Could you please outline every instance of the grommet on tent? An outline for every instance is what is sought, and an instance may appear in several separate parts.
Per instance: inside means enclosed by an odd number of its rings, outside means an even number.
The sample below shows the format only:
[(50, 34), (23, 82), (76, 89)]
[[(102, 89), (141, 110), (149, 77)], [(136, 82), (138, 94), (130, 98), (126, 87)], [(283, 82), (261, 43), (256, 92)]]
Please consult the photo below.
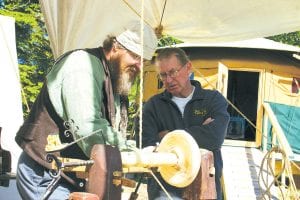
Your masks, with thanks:
[(162, 36), (163, 27), (161, 24), (159, 25), (155, 28), (155, 33), (158, 39), (160, 39)]

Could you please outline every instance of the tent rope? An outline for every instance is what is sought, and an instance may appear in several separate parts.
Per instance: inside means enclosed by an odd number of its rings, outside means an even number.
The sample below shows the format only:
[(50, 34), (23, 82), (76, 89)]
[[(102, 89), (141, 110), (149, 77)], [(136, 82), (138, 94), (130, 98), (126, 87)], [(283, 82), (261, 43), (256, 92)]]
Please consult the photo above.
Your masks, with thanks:
[[(142, 23), (144, 18), (144, 0), (142, 0), (141, 7), (141, 14), (140, 18), (141, 22), (141, 45), (143, 48), (144, 40), (144, 33), (143, 28), (144, 30), (144, 24)], [(142, 120), (143, 122), (142, 116), (142, 112), (139, 112), (139, 134), (139, 149), (142, 149)], [(150, 172), (153, 177), (165, 193), (167, 195), (168, 199), (172, 200), (172, 198), (168, 192), (164, 187), (160, 181), (155, 175), (151, 169)], [(144, 66), (143, 59), (143, 54), (144, 52), (142, 50), (141, 60), (141, 64), (140, 77), (141, 77), (140, 81), (140, 85), (143, 85), (143, 64)], [(139, 106), (139, 111), (142, 111), (143, 101), (143, 87), (140, 87), (140, 91)], [(126, 4), (128, 5), (127, 2)]]
[[(139, 108), (138, 108), (140, 112), (139, 113), (139, 145), (139, 149), (143, 148), (142, 147), (142, 123), (143, 119), (142, 118), (142, 114), (143, 98), (143, 88), (144, 87), (140, 87), (139, 94), (140, 92), (139, 104)], [(141, 23), (141, 46), (143, 47), (144, 40), (144, 36), (143, 32), (144, 24), (142, 23), (144, 16), (144, 0), (142, 0), (141, 9), (141, 19), (140, 17)], [(142, 86), (143, 84), (143, 65), (144, 67), (143, 60), (143, 54), (144, 52), (142, 50), (141, 61), (141, 66), (142, 64), (140, 71), (140, 85)]]
[[(137, 15), (137, 17), (138, 15), (141, 20), (142, 21), (148, 25), (151, 26), (149, 22), (145, 21), (143, 15), (144, 17), (144, 14), (140, 14), (129, 4), (127, 0), (121, 0)], [(143, 5), (145, 4), (142, 2), (142, 7), (145, 7)]]
[(165, 11), (167, 0), (165, 0), (165, 1), (162, 13), (160, 21), (159, 26), (162, 26), (162, 22)]
[(162, 13), (161, 16), (159, 24), (155, 29), (155, 32), (158, 38), (161, 38), (162, 37), (162, 33), (163, 29), (162, 22), (164, 15), (166, 7), (167, 0), (165, 0)]

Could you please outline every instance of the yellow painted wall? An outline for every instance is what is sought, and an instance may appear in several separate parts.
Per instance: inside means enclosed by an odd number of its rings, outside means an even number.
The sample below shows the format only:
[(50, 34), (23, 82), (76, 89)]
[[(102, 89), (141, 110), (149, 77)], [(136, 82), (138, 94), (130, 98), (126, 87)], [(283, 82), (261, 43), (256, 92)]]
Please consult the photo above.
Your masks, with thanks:
[(288, 68), (284, 71), (279, 70), (277, 71), (267, 70), (265, 74), (265, 80), (264, 97), (265, 101), (269, 101), (284, 104), (296, 106), (300, 107), (300, 94), (296, 94), (291, 92), (291, 88), (293, 77), (300, 77), (299, 69), (292, 69)]

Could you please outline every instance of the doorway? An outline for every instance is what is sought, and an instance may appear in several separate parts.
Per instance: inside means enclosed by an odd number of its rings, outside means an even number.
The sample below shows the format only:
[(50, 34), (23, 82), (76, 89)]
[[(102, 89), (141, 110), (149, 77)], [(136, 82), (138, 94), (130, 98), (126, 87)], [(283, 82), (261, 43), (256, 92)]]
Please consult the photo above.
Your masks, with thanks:
[(258, 93), (259, 79), (259, 72), (238, 71), (232, 70), (228, 70), (228, 79), (227, 94), (227, 98), (244, 116), (241, 115), (233, 106), (229, 105), (228, 107), (228, 111), (230, 115), (230, 121), (228, 126), (226, 138), (235, 140), (252, 141), (256, 141), (256, 131), (254, 127), (245, 119), (245, 117), (249, 120), (256, 126), (257, 114)]

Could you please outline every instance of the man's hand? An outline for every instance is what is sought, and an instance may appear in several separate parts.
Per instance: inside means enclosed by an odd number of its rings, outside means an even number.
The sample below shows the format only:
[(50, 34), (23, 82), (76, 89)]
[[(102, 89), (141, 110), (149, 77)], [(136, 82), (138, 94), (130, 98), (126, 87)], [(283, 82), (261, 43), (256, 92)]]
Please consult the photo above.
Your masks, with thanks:
[(214, 121), (214, 119), (210, 117), (206, 119), (202, 124), (202, 125), (206, 125)]
[(169, 130), (165, 130), (160, 132), (159, 133), (159, 139), (161, 139), (169, 132), (171, 132)]

